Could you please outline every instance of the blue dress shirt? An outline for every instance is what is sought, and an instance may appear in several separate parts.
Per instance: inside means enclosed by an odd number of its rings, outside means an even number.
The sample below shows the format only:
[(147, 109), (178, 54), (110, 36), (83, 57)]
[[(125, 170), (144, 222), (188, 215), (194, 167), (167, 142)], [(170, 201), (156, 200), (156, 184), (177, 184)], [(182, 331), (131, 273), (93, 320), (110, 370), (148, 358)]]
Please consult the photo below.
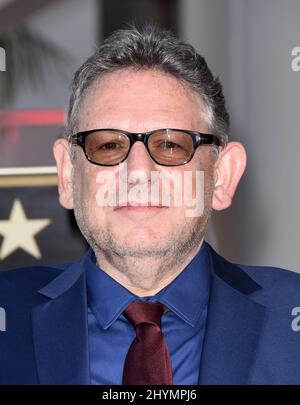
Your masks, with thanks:
[(99, 268), (96, 264), (94, 252), (90, 249), (84, 262), (87, 278), (89, 351), (91, 384), (102, 384), (113, 385), (122, 384), (123, 366), (127, 352), (136, 335), (133, 327), (122, 313), (129, 303), (137, 300), (155, 302), (159, 302), (165, 305), (171, 310), (162, 316), (161, 326), (171, 358), (173, 377), (173, 384), (182, 385), (193, 385), (198, 384), (200, 363), (205, 329), (210, 280), (210, 271), (208, 249), (205, 241), (198, 253), (180, 274), (168, 285), (152, 297), (138, 297), (124, 287)]

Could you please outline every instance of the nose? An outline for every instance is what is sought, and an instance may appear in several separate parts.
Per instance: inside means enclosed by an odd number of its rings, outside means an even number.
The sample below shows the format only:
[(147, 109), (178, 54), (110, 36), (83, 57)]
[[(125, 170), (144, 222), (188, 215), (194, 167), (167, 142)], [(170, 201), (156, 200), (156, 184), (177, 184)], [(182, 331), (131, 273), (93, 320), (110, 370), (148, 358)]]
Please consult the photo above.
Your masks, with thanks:
[(132, 147), (126, 160), (127, 166), (128, 171), (135, 170), (139, 170), (144, 171), (147, 175), (152, 169), (153, 171), (155, 167), (155, 163), (151, 158), (151, 157), (148, 152), (145, 145), (140, 141), (136, 141)]

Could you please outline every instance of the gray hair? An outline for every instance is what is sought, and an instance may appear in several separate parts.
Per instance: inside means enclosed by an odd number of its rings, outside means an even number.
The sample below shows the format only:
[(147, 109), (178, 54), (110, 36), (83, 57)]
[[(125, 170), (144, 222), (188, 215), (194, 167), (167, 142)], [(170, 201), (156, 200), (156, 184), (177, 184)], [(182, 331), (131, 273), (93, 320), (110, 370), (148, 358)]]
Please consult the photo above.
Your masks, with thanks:
[(128, 68), (138, 69), (156, 69), (173, 76), (200, 95), (204, 105), (205, 118), (210, 132), (220, 136), (223, 143), (227, 143), (229, 132), (230, 122), (229, 115), (226, 109), (222, 86), (218, 78), (213, 76), (205, 60), (192, 46), (177, 39), (171, 32), (159, 29), (156, 25), (148, 24), (140, 28), (133, 25), (126, 29), (117, 30), (108, 37), (94, 54), (86, 60), (82, 66), (75, 73), (69, 105), (67, 124), (67, 136), (69, 137), (78, 129), (80, 108), (83, 99), (93, 83), (105, 74)]

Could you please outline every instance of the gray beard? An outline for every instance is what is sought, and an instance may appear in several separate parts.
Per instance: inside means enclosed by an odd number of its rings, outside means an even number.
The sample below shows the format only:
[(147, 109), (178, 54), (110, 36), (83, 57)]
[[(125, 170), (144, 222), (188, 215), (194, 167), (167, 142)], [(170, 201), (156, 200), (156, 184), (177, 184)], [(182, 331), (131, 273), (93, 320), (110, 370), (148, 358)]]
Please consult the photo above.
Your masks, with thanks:
[(209, 186), (205, 196), (205, 208), (202, 216), (195, 221), (190, 220), (175, 224), (173, 232), (171, 232), (168, 238), (157, 242), (150, 248), (143, 248), (143, 241), (135, 246), (126, 244), (126, 241), (120, 241), (117, 236), (109, 229), (99, 229), (95, 230), (85, 215), (88, 210), (86, 201), (81, 199), (76, 189), (76, 182), (73, 182), (74, 213), (77, 223), (82, 234), (92, 248), (97, 259), (98, 266), (103, 269), (102, 264), (108, 263), (119, 271), (128, 276), (136, 286), (147, 289), (149, 286), (143, 276), (146, 270), (145, 265), (153, 269), (153, 281), (157, 282), (161, 279), (174, 268), (180, 267), (182, 263), (186, 262), (186, 258), (194, 252), (196, 253), (202, 241), (212, 211), (211, 206), (212, 189)]
[[(193, 227), (180, 233), (177, 237), (173, 234), (171, 238), (167, 242), (158, 243), (150, 249), (143, 248), (142, 243), (135, 247), (123, 245), (122, 241), (118, 243), (111, 231), (107, 230), (99, 231), (96, 236), (90, 230), (81, 214), (82, 211), (74, 207), (75, 216), (79, 227), (85, 238), (94, 251), (97, 261), (98, 267), (109, 274), (105, 265), (107, 263), (114, 268), (128, 277), (133, 285), (141, 289), (149, 290), (159, 283), (166, 277), (172, 274), (174, 270), (187, 265), (186, 261), (188, 256), (195, 252), (191, 260), (197, 252), (203, 238), (206, 226), (210, 213), (207, 216), (206, 220), (197, 222)], [(97, 238), (100, 234), (102, 236)]]
[(81, 232), (94, 251), (97, 258), (104, 257), (108, 259), (113, 259), (130, 257), (135, 258), (151, 257), (165, 260), (169, 255), (178, 262), (189, 253), (197, 248), (203, 238), (207, 224), (211, 215), (211, 208), (205, 210), (203, 214), (196, 222), (192, 223), (185, 222), (185, 224), (180, 226), (177, 233), (172, 233), (167, 241), (162, 241), (151, 248), (146, 249), (141, 246), (126, 246), (126, 243), (119, 243), (113, 233), (108, 229), (100, 229), (96, 232), (92, 232), (83, 213), (88, 209), (79, 204), (75, 194), (74, 212), (77, 223)]

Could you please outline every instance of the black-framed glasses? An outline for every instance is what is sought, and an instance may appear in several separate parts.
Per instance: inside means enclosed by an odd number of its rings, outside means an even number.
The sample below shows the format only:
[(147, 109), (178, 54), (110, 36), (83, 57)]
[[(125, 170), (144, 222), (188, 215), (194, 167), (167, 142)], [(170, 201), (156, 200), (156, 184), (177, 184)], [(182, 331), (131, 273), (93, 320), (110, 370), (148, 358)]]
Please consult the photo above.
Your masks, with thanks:
[(168, 128), (166, 129), (159, 129), (144, 133), (133, 133), (117, 129), (96, 129), (75, 133), (70, 139), (72, 144), (81, 146), (84, 152), (86, 157), (91, 163), (102, 166), (115, 166), (127, 159), (132, 146), (135, 142), (139, 141), (143, 142), (147, 150), (153, 161), (160, 165), (167, 166), (179, 166), (187, 163), (193, 158), (196, 148), (202, 145), (210, 145), (223, 146), (224, 144), (219, 136), (194, 131), (178, 129)]

